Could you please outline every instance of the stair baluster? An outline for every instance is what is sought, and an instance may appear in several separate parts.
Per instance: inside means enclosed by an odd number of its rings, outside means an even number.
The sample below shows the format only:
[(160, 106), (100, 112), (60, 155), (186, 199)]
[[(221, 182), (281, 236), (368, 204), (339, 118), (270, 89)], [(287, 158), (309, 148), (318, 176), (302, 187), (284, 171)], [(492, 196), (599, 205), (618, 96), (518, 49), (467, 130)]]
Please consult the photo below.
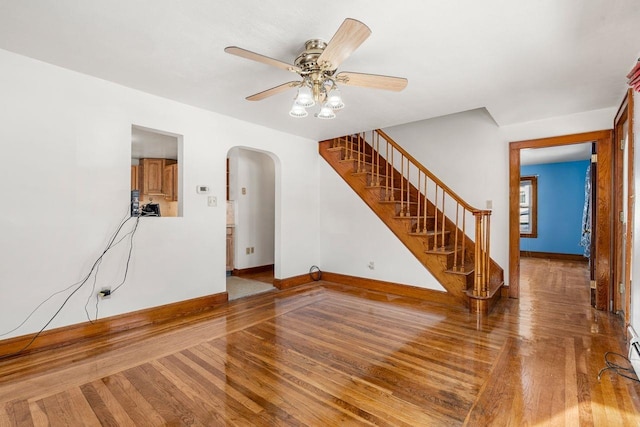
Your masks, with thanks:
[(416, 227), (416, 232), (420, 232), (420, 228), (421, 206), (421, 199), (420, 195), (421, 179), (421, 171), (418, 171), (418, 184), (416, 188), (416, 197), (417, 203), (416, 216), (417, 220)]
[[(454, 256), (453, 269), (458, 272), (458, 249), (457, 245), (458, 241), (458, 234), (459, 230), (457, 226), (455, 227), (454, 246)], [(459, 211), (460, 205), (458, 201), (456, 204), (456, 216), (455, 223), (458, 224), (459, 222)]]
[(390, 151), (391, 155), (391, 162), (389, 166), (389, 173), (391, 177), (391, 201), (395, 201), (395, 189), (394, 182), (395, 170), (394, 155), (394, 151), (392, 146)]
[(438, 209), (437, 205), (438, 197), (438, 187), (440, 187), (436, 184), (435, 190), (434, 207), (434, 223), (433, 244), (433, 251), (436, 251), (437, 247), (438, 225)]
[(404, 186), (402, 181), (404, 176), (404, 156), (405, 155), (401, 154), (400, 162), (401, 166), (400, 175), (400, 202), (401, 200), (400, 207), (400, 216), (404, 216), (405, 209), (404, 200)]
[(423, 226), (423, 230), (422, 230), (425, 235), (427, 234), (427, 225), (428, 205), (427, 194), (428, 186), (427, 188), (428, 180), (426, 175), (425, 173), (424, 186), (424, 213)]
[(446, 218), (445, 209), (445, 192), (443, 188), (442, 195), (442, 214), (441, 239), (441, 249), (444, 250), (445, 248), (445, 222)]

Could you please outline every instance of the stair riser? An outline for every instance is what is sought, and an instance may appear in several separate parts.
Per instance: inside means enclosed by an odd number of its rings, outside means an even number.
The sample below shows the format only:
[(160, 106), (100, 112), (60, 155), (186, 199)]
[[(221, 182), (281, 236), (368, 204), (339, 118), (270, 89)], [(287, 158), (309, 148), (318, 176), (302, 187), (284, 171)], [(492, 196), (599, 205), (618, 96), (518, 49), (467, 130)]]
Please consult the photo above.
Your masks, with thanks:
[(434, 250), (434, 244), (436, 250), (441, 249), (447, 247), (450, 243), (449, 234), (445, 234), (443, 240), (443, 236), (439, 235), (437, 237), (433, 236), (427, 236), (423, 237), (423, 243), (425, 247), (425, 250)]
[(413, 233), (423, 233), (426, 231), (434, 231), (434, 225), (435, 219), (432, 217), (428, 217), (426, 221), (423, 219), (418, 220), (413, 218), (407, 225), (408, 232)]

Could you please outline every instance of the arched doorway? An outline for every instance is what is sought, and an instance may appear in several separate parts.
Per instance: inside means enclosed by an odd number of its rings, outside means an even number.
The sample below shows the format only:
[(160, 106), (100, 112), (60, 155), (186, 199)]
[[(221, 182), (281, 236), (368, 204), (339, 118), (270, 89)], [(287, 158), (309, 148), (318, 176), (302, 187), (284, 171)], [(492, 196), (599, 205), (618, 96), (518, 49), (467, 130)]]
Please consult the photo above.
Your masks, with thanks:
[(227, 265), (227, 289), (229, 300), (274, 289), (273, 284), (276, 259), (276, 221), (276, 164), (271, 154), (245, 147), (234, 147), (227, 153), (227, 174), (228, 198), (227, 239), (231, 241), (231, 250), (232, 262)]

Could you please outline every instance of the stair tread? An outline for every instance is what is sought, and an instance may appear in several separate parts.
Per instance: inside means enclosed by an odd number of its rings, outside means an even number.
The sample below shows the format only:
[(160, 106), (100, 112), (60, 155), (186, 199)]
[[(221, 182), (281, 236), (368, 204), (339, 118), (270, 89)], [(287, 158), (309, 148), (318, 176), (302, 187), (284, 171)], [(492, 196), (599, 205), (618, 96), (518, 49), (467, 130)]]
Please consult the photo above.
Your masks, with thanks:
[[(442, 231), (439, 230), (436, 234), (434, 230), (429, 230), (426, 233), (422, 232), (410, 232), (407, 234), (414, 236), (418, 236), (422, 237), (427, 236), (442, 235)], [(444, 234), (446, 235), (450, 234), (450, 232), (446, 230), (445, 230)]]
[[(391, 187), (383, 184), (373, 185), (375, 184), (370, 184), (365, 187), (365, 188), (370, 189), (377, 189), (387, 191), (390, 193), (394, 192), (394, 196), (399, 198), (399, 193), (400, 195), (401, 188), (395, 187)], [(423, 199), (421, 195), (420, 199), (424, 204)], [(413, 193), (412, 196), (413, 198)]]
[(462, 267), (464, 269), (460, 270), (460, 269), (456, 270), (453, 267), (444, 271), (448, 273), (460, 275), (468, 276), (474, 273), (475, 269), (473, 263), (469, 263)]
[[(344, 163), (353, 162), (357, 162), (358, 160), (358, 158), (356, 156), (355, 158), (343, 159), (337, 160), (340, 162)], [(366, 165), (371, 165), (371, 163), (363, 159), (367, 158), (371, 156), (369, 155), (364, 155), (364, 158), (363, 158), (361, 154), (360, 162), (361, 164)]]
[(388, 186), (379, 184), (377, 185), (369, 185), (365, 186), (365, 188), (370, 189), (383, 189), (387, 190), (400, 191), (401, 189), (397, 187), (392, 188)]
[(429, 254), (446, 255), (450, 255), (455, 253), (456, 252), (453, 248), (447, 247), (446, 246), (443, 250), (441, 247), (435, 250), (431, 249), (428, 249), (424, 251), (424, 253)]
[(417, 205), (418, 203), (419, 202), (405, 201), (395, 200), (393, 201), (381, 200), (380, 203), (391, 204), (391, 203), (396, 204), (402, 203), (407, 204)]
[[(395, 216), (394, 219), (408, 219), (417, 220), (426, 218), (423, 216), (425, 215), (415, 216), (417, 215), (413, 215), (409, 216)], [(426, 219), (433, 219), (436, 218), (432, 215), (427, 215)]]
[[(387, 179), (391, 180), (391, 176), (388, 176), (381, 173), (377, 173), (375, 174), (378, 178), (383, 179)], [(399, 178), (395, 177), (394, 176), (394, 180), (397, 182), (399, 182)], [(371, 171), (367, 171), (367, 175), (368, 174), (374, 175), (373, 174)]]
[(497, 292), (500, 292), (500, 290), (504, 285), (504, 281), (497, 281), (493, 282), (493, 281), (489, 283), (489, 292), (487, 296), (475, 296), (473, 293), (473, 289), (468, 289), (464, 292), (468, 295), (466, 296), (476, 299), (489, 299), (493, 297)]

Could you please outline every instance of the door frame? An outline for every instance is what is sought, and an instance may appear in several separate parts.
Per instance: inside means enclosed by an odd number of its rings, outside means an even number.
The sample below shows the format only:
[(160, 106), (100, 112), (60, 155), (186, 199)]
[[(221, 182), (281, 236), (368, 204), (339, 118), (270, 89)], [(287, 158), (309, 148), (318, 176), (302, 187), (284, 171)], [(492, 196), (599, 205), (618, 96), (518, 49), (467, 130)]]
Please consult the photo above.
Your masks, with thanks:
[(509, 147), (509, 292), (509, 298), (519, 298), (520, 292), (519, 278), (520, 272), (519, 196), (520, 178), (520, 150), (528, 148), (540, 148), (588, 142), (596, 142), (598, 170), (597, 185), (597, 198), (595, 202), (596, 214), (592, 221), (598, 231), (595, 238), (595, 266), (596, 278), (595, 307), (600, 310), (609, 310), (612, 291), (612, 240), (613, 234), (611, 205), (613, 178), (612, 174), (613, 156), (612, 147), (613, 131), (610, 129), (597, 131), (544, 138), (510, 142)]
[[(632, 235), (634, 212), (634, 157), (633, 110), (634, 106), (632, 89), (628, 89), (617, 112), (614, 122), (614, 134), (613, 138), (615, 150), (614, 163), (614, 203), (615, 209), (614, 213), (615, 229), (614, 240), (615, 244), (614, 263), (613, 268), (615, 275), (613, 285), (615, 297), (613, 311), (624, 311), (625, 326), (630, 323), (631, 287), (631, 268), (633, 245)], [(628, 159), (627, 184), (627, 213), (624, 225), (617, 216), (615, 212), (622, 212), (623, 204), (622, 196), (623, 192), (623, 155), (625, 151), (619, 146), (620, 134), (626, 119), (628, 131), (626, 154)], [(623, 283), (625, 287), (624, 300), (620, 299), (619, 284)], [(625, 256), (622, 260), (623, 250), (622, 246), (623, 236), (626, 232), (627, 237), (624, 249)], [(624, 270), (624, 278), (622, 274)]]

